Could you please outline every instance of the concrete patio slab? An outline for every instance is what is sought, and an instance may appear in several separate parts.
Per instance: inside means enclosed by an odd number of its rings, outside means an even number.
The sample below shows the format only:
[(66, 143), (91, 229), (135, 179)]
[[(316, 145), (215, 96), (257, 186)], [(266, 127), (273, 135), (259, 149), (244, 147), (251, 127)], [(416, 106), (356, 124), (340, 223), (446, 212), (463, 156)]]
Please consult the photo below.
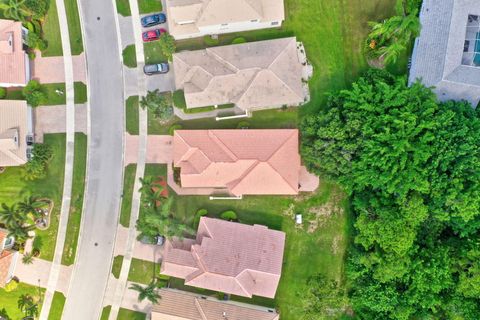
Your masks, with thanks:
[(301, 166), (299, 178), (299, 186), (300, 184), (299, 191), (302, 192), (312, 192), (316, 190), (319, 186), (319, 177), (307, 171), (307, 169), (305, 166)]
[[(147, 138), (147, 144), (146, 163), (150, 163), (167, 164), (173, 162), (173, 157), (172, 136), (166, 135), (148, 135)], [(134, 136), (126, 133), (125, 144), (125, 160), (124, 162), (125, 166), (129, 164), (137, 163), (139, 142), (139, 136)]]
[[(65, 82), (64, 60), (63, 56), (53, 57), (42, 57), (40, 52), (36, 52), (36, 59), (31, 63), (32, 71), (32, 78), (38, 80), (43, 84), (54, 83), (61, 83)], [(72, 56), (74, 82), (82, 82), (86, 83), (86, 62), (84, 53), (77, 56)]]
[[(47, 133), (66, 133), (66, 105), (60, 105), (58, 106), (46, 106), (38, 107), (33, 109), (34, 125), (35, 140), (40, 143), (43, 142), (43, 135)], [(80, 132), (87, 133), (87, 107), (83, 104), (77, 104), (75, 107), (75, 132)]]

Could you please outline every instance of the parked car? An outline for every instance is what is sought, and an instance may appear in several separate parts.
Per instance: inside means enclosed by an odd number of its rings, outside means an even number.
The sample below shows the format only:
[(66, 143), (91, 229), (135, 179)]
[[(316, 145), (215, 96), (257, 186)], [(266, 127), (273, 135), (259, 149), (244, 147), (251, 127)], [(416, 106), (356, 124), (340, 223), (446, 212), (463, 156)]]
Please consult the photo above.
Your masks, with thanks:
[(142, 27), (146, 28), (147, 27), (151, 27), (156, 25), (165, 23), (166, 21), (166, 15), (162, 13), (157, 13), (159, 14), (154, 14), (146, 16), (141, 19), (141, 23)]
[(148, 64), (144, 66), (144, 72), (146, 75), (161, 74), (167, 73), (169, 70), (169, 64), (167, 63), (161, 63), (157, 64)]
[(144, 244), (155, 245), (161, 246), (163, 245), (165, 241), (165, 237), (160, 235), (154, 237), (152, 237), (154, 238), (145, 236), (139, 239), (140, 242)]
[(161, 28), (160, 29), (156, 29), (154, 30), (143, 32), (142, 37), (144, 42), (148, 42), (158, 40), (162, 34), (167, 32), (165, 29)]

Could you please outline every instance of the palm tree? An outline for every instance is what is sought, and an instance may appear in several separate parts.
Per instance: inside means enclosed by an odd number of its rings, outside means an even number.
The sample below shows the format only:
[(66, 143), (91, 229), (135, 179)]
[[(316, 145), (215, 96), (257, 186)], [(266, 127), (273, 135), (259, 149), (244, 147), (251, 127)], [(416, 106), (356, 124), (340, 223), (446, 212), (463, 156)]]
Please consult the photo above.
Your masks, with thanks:
[(4, 9), (4, 15), (9, 18), (20, 21), (25, 21), (26, 12), (23, 6), (25, 1), (26, 0), (0, 0), (0, 8)]
[(152, 176), (148, 176), (144, 178), (139, 178), (140, 184), (141, 182), (141, 187), (138, 191), (143, 194), (149, 191), (151, 191), (154, 185), (154, 177)]
[(32, 264), (33, 262), (33, 253), (31, 252), (27, 253), (25, 253), (22, 258), (22, 260), (23, 264), (28, 265)]
[(8, 229), (9, 231), (8, 237), (12, 237), (18, 242), (22, 243), (31, 237), (27, 233), (35, 227), (33, 226), (24, 226), (17, 224), (14, 225), (10, 225)]
[(24, 198), (23, 202), (18, 203), (18, 208), (24, 215), (32, 214), (34, 218), (41, 218), (43, 215), (36, 210), (42, 207), (46, 204), (45, 201), (39, 201), (36, 197), (30, 196)]
[(158, 303), (158, 301), (161, 297), (158, 293), (157, 291), (158, 285), (156, 280), (154, 279), (148, 285), (144, 287), (140, 285), (135, 283), (131, 285), (129, 289), (139, 292), (138, 299), (139, 303), (146, 299), (151, 302), (155, 304), (156, 303)]
[(30, 295), (26, 294), (22, 294), (19, 298), (17, 302), (17, 305), (20, 310), (25, 313), (25, 310), (32, 305), (33, 305), (33, 299)]
[(2, 203), (0, 213), (0, 222), (6, 225), (7, 227), (8, 228), (17, 224), (23, 224), (24, 221), (18, 211), (15, 204), (10, 206), (9, 206), (4, 203)]

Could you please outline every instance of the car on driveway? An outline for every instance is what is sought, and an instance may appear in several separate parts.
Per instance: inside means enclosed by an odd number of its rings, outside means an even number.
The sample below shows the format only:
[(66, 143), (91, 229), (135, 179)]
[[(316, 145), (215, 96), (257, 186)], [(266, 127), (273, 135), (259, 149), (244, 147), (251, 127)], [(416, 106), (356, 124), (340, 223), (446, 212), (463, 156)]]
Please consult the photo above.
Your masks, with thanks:
[(162, 13), (157, 13), (159, 14), (154, 14), (146, 16), (142, 18), (141, 19), (141, 24), (143, 28), (151, 27), (156, 25), (165, 23), (166, 21), (166, 15)]
[(143, 31), (142, 37), (144, 42), (146, 42), (155, 41), (159, 39), (161, 35), (162, 34), (167, 32), (165, 29), (161, 28), (159, 29), (152, 30), (144, 32)]
[(169, 64), (167, 63), (160, 63), (156, 64), (148, 64), (144, 66), (144, 72), (146, 75), (161, 74), (167, 73), (169, 70)]
[(139, 239), (140, 242), (144, 244), (152, 245), (163, 246), (163, 245), (165, 241), (165, 237), (161, 235), (159, 235), (152, 237), (144, 236)]

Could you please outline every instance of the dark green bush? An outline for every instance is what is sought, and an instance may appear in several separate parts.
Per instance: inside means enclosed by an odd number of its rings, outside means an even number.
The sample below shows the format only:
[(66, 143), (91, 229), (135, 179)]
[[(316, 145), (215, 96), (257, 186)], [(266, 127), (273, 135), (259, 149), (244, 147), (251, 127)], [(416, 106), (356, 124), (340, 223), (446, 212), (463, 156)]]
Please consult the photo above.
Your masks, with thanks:
[(234, 211), (230, 210), (223, 212), (220, 216), (221, 219), (229, 221), (237, 221), (237, 215)]

